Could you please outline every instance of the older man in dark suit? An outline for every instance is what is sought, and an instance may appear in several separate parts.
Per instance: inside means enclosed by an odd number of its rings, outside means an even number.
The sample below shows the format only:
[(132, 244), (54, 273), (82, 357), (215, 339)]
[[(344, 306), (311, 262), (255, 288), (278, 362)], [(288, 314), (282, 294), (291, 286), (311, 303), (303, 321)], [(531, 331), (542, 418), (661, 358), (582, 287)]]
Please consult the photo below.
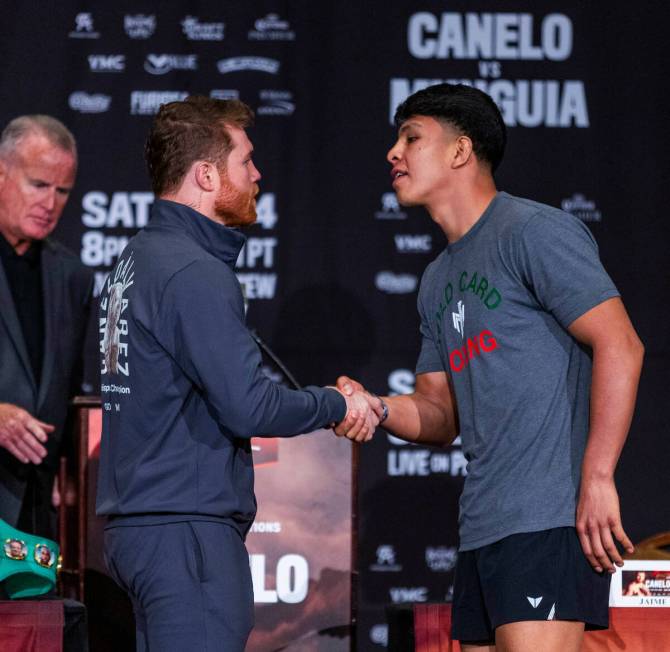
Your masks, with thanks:
[(49, 116), (31, 115), (16, 118), (7, 125), (0, 138), (0, 518), (19, 529), (55, 539), (55, 478), (63, 436), (63, 429), (76, 366), (80, 358), (92, 288), (92, 276), (75, 255), (48, 238), (58, 223), (74, 183), (77, 165), (77, 152), (74, 137), (62, 123)]

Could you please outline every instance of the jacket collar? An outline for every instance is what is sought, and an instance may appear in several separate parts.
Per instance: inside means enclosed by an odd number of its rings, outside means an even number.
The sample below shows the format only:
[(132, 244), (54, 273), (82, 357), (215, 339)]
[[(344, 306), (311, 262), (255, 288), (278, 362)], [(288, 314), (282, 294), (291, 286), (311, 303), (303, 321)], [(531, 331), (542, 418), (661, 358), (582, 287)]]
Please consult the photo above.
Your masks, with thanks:
[(234, 267), (241, 249), (246, 241), (246, 237), (236, 229), (225, 226), (212, 220), (195, 210), (183, 204), (162, 199), (157, 199), (153, 204), (150, 223), (147, 228), (150, 229), (154, 227), (170, 229), (185, 233), (207, 251), (230, 266)]

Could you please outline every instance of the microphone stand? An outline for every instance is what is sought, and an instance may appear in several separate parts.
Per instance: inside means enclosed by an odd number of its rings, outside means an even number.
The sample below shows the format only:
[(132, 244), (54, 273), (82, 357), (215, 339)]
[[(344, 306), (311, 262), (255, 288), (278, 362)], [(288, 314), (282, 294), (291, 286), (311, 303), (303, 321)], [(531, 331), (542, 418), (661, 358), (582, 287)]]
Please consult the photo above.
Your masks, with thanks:
[(292, 386), (294, 389), (298, 390), (302, 389), (302, 387), (288, 369), (279, 358), (263, 340), (255, 329), (250, 328), (249, 331), (252, 337), (262, 351), (272, 360)]

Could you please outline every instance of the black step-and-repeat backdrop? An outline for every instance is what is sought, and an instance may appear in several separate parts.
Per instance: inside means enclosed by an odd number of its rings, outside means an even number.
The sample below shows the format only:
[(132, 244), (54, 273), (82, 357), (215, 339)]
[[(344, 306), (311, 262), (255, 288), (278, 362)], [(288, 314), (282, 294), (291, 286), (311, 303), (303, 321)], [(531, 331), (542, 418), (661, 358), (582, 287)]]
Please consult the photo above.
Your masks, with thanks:
[[(128, 239), (147, 222), (152, 199), (142, 160), (142, 146), (151, 118), (161, 103), (196, 93), (222, 98), (239, 97), (256, 109), (257, 123), (251, 134), (262, 179), (258, 224), (252, 227), (237, 268), (249, 300), (248, 321), (303, 383), (332, 383), (339, 373), (349, 373), (380, 393), (411, 392), (418, 342), (415, 303), (420, 274), (444, 245), (444, 237), (422, 210), (400, 208), (390, 187), (385, 154), (395, 138), (391, 120), (395, 105), (411, 92), (446, 79), (473, 84), (491, 94), (502, 110), (509, 129), (509, 148), (497, 178), (501, 189), (565, 208), (587, 222), (599, 243), (603, 260), (617, 284), (648, 351), (637, 413), (618, 473), (625, 524), (635, 542), (670, 529), (667, 405), (670, 298), (667, 245), (670, 228), (661, 197), (669, 181), (665, 49), (668, 10), (664, 2), (648, 2), (642, 11), (626, 2), (607, 3), (458, 0), (339, 2), (141, 2), (41, 2), (3, 3), (0, 27), (0, 123), (20, 113), (45, 112), (61, 118), (77, 136), (81, 150), (78, 183), (56, 235), (96, 271), (98, 288)], [(466, 468), (459, 444), (444, 451), (406, 445), (380, 432), (360, 453), (359, 593), (358, 650), (375, 650), (387, 644), (384, 607), (392, 603), (449, 599), (456, 556), (457, 499)], [(93, 365), (89, 365), (89, 383), (95, 384)]]

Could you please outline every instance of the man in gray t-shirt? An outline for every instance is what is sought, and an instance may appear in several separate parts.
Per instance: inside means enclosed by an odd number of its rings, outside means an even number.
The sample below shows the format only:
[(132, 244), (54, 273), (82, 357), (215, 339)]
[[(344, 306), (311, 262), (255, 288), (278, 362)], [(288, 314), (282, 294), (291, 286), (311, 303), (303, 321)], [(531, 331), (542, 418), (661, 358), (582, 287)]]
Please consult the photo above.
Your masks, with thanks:
[[(460, 433), (469, 467), (460, 504), (460, 552), (454, 589), (453, 632), (464, 650), (536, 650), (579, 651), (583, 629), (607, 627), (609, 574), (623, 561), (613, 541), (617, 539), (629, 553), (633, 548), (622, 527), (613, 473), (632, 418), (643, 351), (614, 285), (600, 263), (594, 238), (580, 221), (563, 211), (497, 191), (492, 176), (504, 153), (505, 129), (499, 110), (487, 95), (469, 86), (442, 84), (417, 92), (398, 107), (395, 119), (400, 136), (388, 155), (394, 187), (401, 205), (423, 205), (444, 231), (449, 244), (425, 272), (419, 294), (422, 346), (417, 366), (415, 394), (385, 398), (384, 427), (398, 437), (417, 443), (447, 445)], [(350, 417), (335, 432), (355, 438), (360, 423)], [(337, 384), (346, 391), (358, 384), (344, 376)]]

